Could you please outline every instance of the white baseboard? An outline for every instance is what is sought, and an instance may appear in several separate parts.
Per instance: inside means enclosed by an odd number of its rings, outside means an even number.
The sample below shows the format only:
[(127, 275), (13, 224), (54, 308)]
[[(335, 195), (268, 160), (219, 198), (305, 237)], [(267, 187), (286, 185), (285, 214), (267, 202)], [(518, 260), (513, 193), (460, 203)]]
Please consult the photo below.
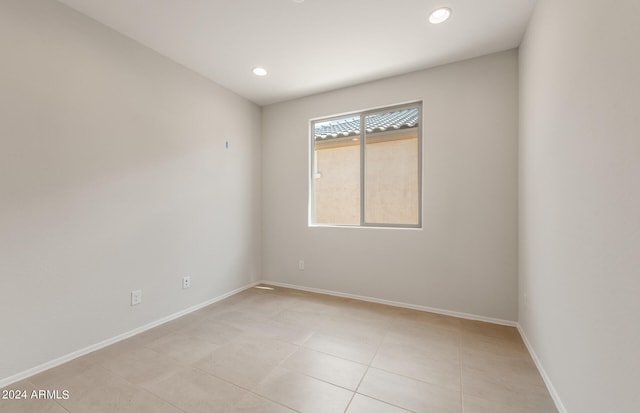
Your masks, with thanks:
[(557, 392), (545, 370), (542, 365), (533, 348), (526, 335), (521, 325), (518, 322), (517, 328), (539, 372), (542, 377), (545, 384), (554, 402), (559, 413), (568, 413), (561, 400)]
[(75, 359), (110, 345), (126, 339), (190, 313), (217, 302), (257, 285), (260, 282), (253, 282), (237, 289), (170, 315), (124, 333), (57, 358), (34, 367), (27, 370), (0, 380), (0, 388), (4, 387)]
[(393, 301), (371, 297), (345, 293), (336, 291), (315, 288), (296, 285), (266, 280), (261, 280), (262, 284), (311, 292), (347, 298), (399, 307), (440, 314), (464, 319), (480, 321), (513, 327), (517, 327), (517, 322), (465, 313), (442, 309)]

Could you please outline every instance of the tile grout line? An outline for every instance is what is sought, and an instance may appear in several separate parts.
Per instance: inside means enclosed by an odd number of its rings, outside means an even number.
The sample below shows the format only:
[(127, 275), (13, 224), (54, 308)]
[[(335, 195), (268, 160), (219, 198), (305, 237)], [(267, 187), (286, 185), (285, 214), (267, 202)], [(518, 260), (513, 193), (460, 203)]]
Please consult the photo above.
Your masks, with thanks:
[(385, 331), (385, 334), (378, 345), (374, 354), (367, 365), (367, 366), (358, 384), (354, 390), (352, 395), (344, 411), (346, 413), (348, 410), (356, 394), (358, 394), (358, 390), (360, 387), (371, 367), (371, 364), (377, 355), (378, 352), (387, 333)]
[(171, 402), (161, 397), (153, 392), (138, 384), (132, 382), (128, 379), (117, 373), (110, 370), (103, 366), (99, 364), (88, 361), (91, 365), (92, 364), (108, 373), (112, 374), (120, 378), (135, 387), (142, 391), (175, 408), (179, 411), (183, 413), (187, 413), (182, 409)]
[[(310, 351), (316, 351), (319, 353), (338, 358), (345, 361), (355, 362), (351, 360), (345, 359), (326, 353), (311, 349), (303, 344), (307, 342), (315, 335), (320, 332), (321, 326), (315, 330), (311, 336), (310, 336), (300, 344), (292, 343), (282, 340), (278, 340), (286, 343), (295, 345), (299, 348), (293, 352), (276, 365), (275, 368), (279, 367), (284, 369), (327, 384), (349, 391), (353, 393), (351, 398), (345, 409), (345, 413), (355, 393), (355, 391), (319, 378), (314, 377), (306, 373), (284, 367), (283, 364), (297, 352), (301, 349), (304, 349)], [(297, 412), (302, 413), (291, 407), (271, 399), (266, 396), (259, 394), (250, 389), (251, 393), (289, 409)], [(266, 377), (256, 385), (256, 389), (262, 382), (266, 380)], [(323, 325), (329, 320), (325, 320), (321, 325)], [(275, 315), (267, 319), (271, 320)]]
[[(187, 369), (192, 369), (220, 380), (249, 393), (257, 397), (261, 398), (298, 413), (302, 413), (297, 410), (289, 406), (283, 404), (264, 395), (257, 393), (254, 391), (266, 378), (262, 379), (253, 389), (242, 386), (227, 379), (214, 374), (192, 364), (185, 364), (176, 359), (176, 361), (183, 367)], [(273, 366), (275, 368), (280, 367), (285, 360), (286, 360), (303, 346), (278, 339), (269, 338), (273, 340), (293, 345), (297, 347), (297, 349), (284, 359)], [(238, 328), (240, 328), (224, 322), (223, 324)], [(218, 348), (222, 346), (209, 342)], [(165, 356), (171, 359), (174, 360), (171, 356)], [(247, 331), (241, 329), (243, 334)], [(269, 320), (273, 317), (269, 317), (267, 319)], [(155, 395), (154, 393), (150, 392), (151, 394)], [(184, 410), (177, 408), (181, 411)], [(149, 349), (155, 352), (155, 350)], [(182, 330), (179, 329), (175, 331)]]
[[(254, 389), (247, 389), (250, 393), (256, 396), (264, 399), (290, 410), (299, 413), (303, 413), (298, 410), (284, 404), (278, 401), (272, 399), (264, 395), (257, 393), (256, 391), (259, 387), (269, 376), (271, 372), (267, 375), (254, 386)], [(302, 348), (302, 345), (287, 342), (282, 340), (277, 340), (290, 344), (294, 345), (298, 348), (274, 366), (274, 369), (281, 367), (283, 363), (287, 360), (301, 348)], [(267, 318), (269, 320), (274, 316)], [(278, 312), (278, 314), (284, 310)]]
[(465, 409), (464, 396), (464, 392), (463, 371), (462, 354), (461, 350), (462, 346), (462, 330), (460, 326), (458, 333), (458, 348), (457, 348), (459, 368), (460, 370), (460, 394), (461, 408), (461, 412), (464, 413)]
[[(354, 391), (350, 389), (339, 385), (313, 376), (304, 372), (299, 372), (296, 370), (292, 370), (299, 374), (352, 392), (352, 396), (346, 407), (345, 412), (348, 410), (356, 394), (360, 394), (373, 400), (407, 411), (412, 411), (401, 406), (396, 405), (387, 401), (357, 392), (359, 388), (370, 368), (374, 368), (405, 378), (418, 381), (446, 389), (448, 388), (437, 383), (432, 383), (427, 381), (391, 371), (381, 368), (373, 367), (372, 364), (381, 348), (385, 338), (389, 333), (388, 328), (386, 328), (383, 335), (378, 344), (373, 356), (368, 364), (361, 363), (359, 362), (322, 351), (307, 347), (303, 344), (300, 345), (301, 348), (353, 363), (366, 366), (366, 369)], [(459, 328), (456, 328), (458, 337), (457, 360), (460, 366), (460, 358), (459, 345), (461, 338)], [(313, 337), (313, 335), (304, 341), (305, 343)], [(318, 329), (314, 334), (322, 332)]]
[(345, 409), (344, 413), (347, 412), (353, 400), (357, 394), (360, 394), (364, 396), (388, 405), (404, 410), (411, 412), (412, 411), (404, 408), (405, 407), (398, 406), (394, 404), (357, 392), (367, 374), (372, 366), (372, 364), (376, 357), (383, 343), (386, 336), (387, 336), (388, 332), (386, 329), (385, 332), (378, 345), (374, 354), (369, 362), (365, 371), (363, 375), (355, 389), (351, 398)]

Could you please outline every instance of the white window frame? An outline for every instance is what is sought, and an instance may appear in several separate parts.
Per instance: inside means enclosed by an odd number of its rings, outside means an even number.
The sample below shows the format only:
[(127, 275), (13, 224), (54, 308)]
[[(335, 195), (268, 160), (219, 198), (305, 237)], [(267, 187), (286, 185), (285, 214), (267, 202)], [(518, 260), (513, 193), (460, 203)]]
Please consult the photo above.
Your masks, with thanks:
[[(422, 214), (423, 196), (422, 175), (423, 141), (422, 137), (423, 121), (422, 113), (423, 109), (422, 101), (416, 101), (407, 103), (370, 109), (311, 119), (309, 123), (309, 145), (309, 174), (308, 225), (313, 227), (384, 228), (422, 229)], [(412, 108), (418, 108), (418, 114), (418, 212), (418, 224), (410, 224), (374, 223), (365, 221), (365, 178), (366, 166), (365, 162), (366, 156), (366, 131), (364, 127), (365, 118), (370, 115), (383, 112), (390, 112)], [(319, 224), (314, 222), (315, 213), (314, 208), (316, 166), (317, 158), (315, 150), (315, 123), (324, 122), (351, 116), (359, 116), (361, 136), (359, 143), (360, 147), (360, 224)]]

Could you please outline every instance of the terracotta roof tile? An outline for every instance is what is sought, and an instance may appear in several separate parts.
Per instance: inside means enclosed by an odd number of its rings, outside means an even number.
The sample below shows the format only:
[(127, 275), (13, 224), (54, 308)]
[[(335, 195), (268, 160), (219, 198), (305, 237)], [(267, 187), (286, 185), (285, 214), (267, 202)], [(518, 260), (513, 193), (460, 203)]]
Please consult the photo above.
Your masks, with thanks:
[[(366, 133), (372, 133), (417, 127), (418, 122), (418, 108), (408, 109), (390, 112), (372, 114), (365, 117)], [(360, 135), (360, 116), (355, 117), (343, 118), (316, 124), (314, 134), (316, 140), (321, 140)]]

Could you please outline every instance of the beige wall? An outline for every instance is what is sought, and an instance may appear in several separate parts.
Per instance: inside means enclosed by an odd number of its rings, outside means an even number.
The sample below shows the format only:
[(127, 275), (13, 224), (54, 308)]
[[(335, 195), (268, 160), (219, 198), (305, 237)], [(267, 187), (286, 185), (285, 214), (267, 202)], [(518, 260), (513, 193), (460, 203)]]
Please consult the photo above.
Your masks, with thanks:
[(316, 165), (314, 180), (315, 191), (314, 204), (314, 222), (318, 224), (347, 224), (358, 225), (360, 221), (360, 148), (358, 144), (344, 145), (316, 150), (314, 154)]
[[(398, 139), (375, 141), (368, 143), (366, 149), (365, 212), (366, 222), (387, 224), (418, 224), (419, 192), (418, 188), (419, 150), (418, 139), (415, 135)], [(314, 179), (314, 209), (315, 215), (312, 221), (317, 224), (343, 224), (360, 225), (360, 147), (358, 141), (352, 144), (323, 148), (315, 150), (316, 169)]]
[(419, 151), (418, 137), (411, 138), (367, 143), (365, 155), (366, 170), (365, 175), (365, 221), (371, 223), (418, 225), (419, 221), (419, 161), (418, 157)]
[(568, 413), (640, 412), (640, 271), (640, 43), (640, 2), (633, 0), (606, 2), (591, 0), (539, 0), (520, 51), (520, 264), (520, 323)]
[[(517, 115), (518, 111), (517, 52), (512, 50), (479, 58), (283, 103), (268, 106), (263, 109), (263, 274), (265, 279), (315, 288), (319, 288), (514, 321), (517, 317)], [(423, 229), (392, 229), (308, 227), (309, 177), (309, 120), (330, 115), (423, 100)], [(298, 259), (305, 259), (305, 271), (298, 271)]]
[[(6, 378), (231, 291), (260, 278), (260, 111), (259, 107), (52, 0), (4, 0), (0, 2), (0, 316), (0, 385)], [(132, 289), (143, 289), (143, 304), (134, 307), (129, 306)], [(181, 290), (181, 277), (192, 276), (192, 288)]]

